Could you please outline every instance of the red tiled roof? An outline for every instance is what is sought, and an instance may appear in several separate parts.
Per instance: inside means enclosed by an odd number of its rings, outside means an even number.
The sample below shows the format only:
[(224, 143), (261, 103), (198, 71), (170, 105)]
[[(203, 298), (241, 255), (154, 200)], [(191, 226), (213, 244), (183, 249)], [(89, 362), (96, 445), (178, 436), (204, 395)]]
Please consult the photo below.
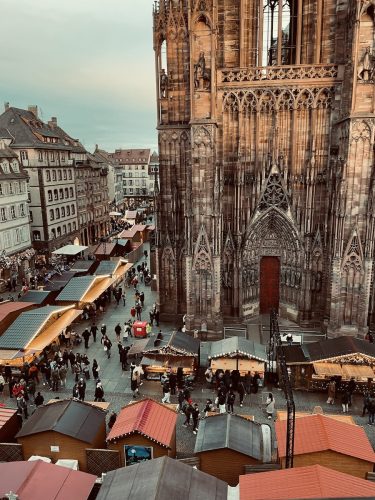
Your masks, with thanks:
[(4, 463), (0, 463), (0, 498), (12, 491), (17, 494), (20, 499), (35, 500), (65, 500), (67, 497), (75, 500), (87, 500), (96, 480), (96, 476), (45, 462), (39, 460), (30, 462), (23, 461)]
[(369, 481), (362, 479), (318, 465), (303, 467), (240, 476), (240, 500), (279, 500), (307, 498), (326, 498), (375, 497), (375, 484)]
[(0, 322), (4, 320), (8, 314), (26, 309), (31, 309), (34, 304), (30, 302), (18, 302), (8, 301), (10, 302), (6, 302), (0, 303)]
[(110, 158), (118, 159), (120, 163), (130, 164), (139, 163), (144, 163), (149, 161), (150, 155), (150, 149), (117, 149), (114, 153), (110, 153)]
[[(295, 424), (295, 432), (294, 455), (308, 454), (326, 450), (331, 450), (339, 453), (375, 463), (375, 454), (363, 428), (358, 426), (339, 421), (320, 414), (297, 418)], [(282, 421), (278, 420), (275, 425), (276, 436), (277, 440), (279, 457), (285, 457), (286, 453), (286, 420)]]
[(117, 418), (115, 423), (107, 437), (107, 441), (113, 441), (121, 437), (135, 433), (141, 434), (155, 441), (161, 445), (166, 447), (170, 447), (171, 441), (175, 428), (177, 420), (177, 415), (174, 411), (155, 401), (150, 399), (146, 399), (129, 405), (123, 408)]
[(6, 408), (0, 407), (0, 429), (6, 424), (13, 415), (17, 413), (17, 410), (15, 409)]

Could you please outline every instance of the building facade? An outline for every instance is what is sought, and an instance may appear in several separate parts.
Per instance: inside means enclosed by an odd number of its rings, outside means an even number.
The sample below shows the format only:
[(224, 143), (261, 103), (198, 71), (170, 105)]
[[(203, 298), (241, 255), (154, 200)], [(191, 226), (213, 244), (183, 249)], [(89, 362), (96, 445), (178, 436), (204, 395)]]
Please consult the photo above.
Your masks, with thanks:
[(117, 163), (111, 158), (110, 154), (103, 150), (98, 148), (96, 144), (94, 155), (102, 161), (105, 165), (108, 170), (108, 174), (107, 178), (108, 188), (109, 205), (111, 210), (116, 211), (123, 209), (123, 167)]
[(224, 321), (244, 321), (276, 307), (281, 315), (304, 325), (320, 324), (332, 336), (344, 333), (363, 335), (375, 320), (375, 290), (373, 285), (375, 209), (374, 131), (375, 31), (374, 2), (370, 0), (327, 0), (324, 4), (317, 0), (259, 0), (186, 0), (169, 2), (162, 0), (154, 8), (154, 45), (156, 57), (160, 177), (157, 217), (157, 253), (160, 311), (165, 318), (186, 313), (187, 329), (203, 328), (220, 335)]
[(75, 158), (77, 191), (77, 199), (79, 219), (80, 235), (81, 240), (84, 245), (93, 245), (100, 241), (101, 238), (107, 236), (109, 229), (109, 210), (108, 187), (107, 181), (108, 177), (108, 169), (100, 155), (95, 154), (91, 154), (85, 151), (79, 158)]
[(48, 124), (42, 122), (38, 115), (37, 106), (30, 106), (28, 111), (6, 105), (5, 111), (0, 117), (0, 126), (7, 130), (13, 138), (10, 147), (18, 156), (29, 177), (29, 206), (33, 247), (40, 252), (47, 254), (54, 250), (79, 238), (76, 196), (74, 163), (70, 153), (74, 150), (74, 142), (57, 124), (56, 118), (52, 118)]
[(151, 153), (149, 149), (131, 149), (127, 150), (118, 148), (115, 152), (110, 154), (116, 165), (122, 166), (123, 172), (123, 190), (124, 204), (125, 208), (134, 208), (149, 205), (153, 195), (154, 185), (154, 178), (149, 172)]
[(32, 265), (34, 252), (31, 246), (27, 183), (28, 177), (26, 172), (21, 166), (17, 155), (9, 146), (12, 140), (7, 131), (0, 129), (0, 254), (0, 279), (7, 280), (12, 279), (24, 278), (28, 276), (28, 272)]

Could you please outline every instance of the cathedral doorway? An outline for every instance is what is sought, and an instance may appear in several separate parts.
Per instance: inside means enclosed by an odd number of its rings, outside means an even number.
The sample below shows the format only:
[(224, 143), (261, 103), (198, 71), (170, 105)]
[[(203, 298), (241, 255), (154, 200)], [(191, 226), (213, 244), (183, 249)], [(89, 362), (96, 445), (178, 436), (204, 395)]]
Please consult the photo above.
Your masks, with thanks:
[(259, 305), (261, 314), (269, 314), (272, 309), (279, 310), (279, 298), (280, 276), (280, 258), (272, 256), (268, 256), (266, 257), (262, 257), (260, 261), (260, 301)]

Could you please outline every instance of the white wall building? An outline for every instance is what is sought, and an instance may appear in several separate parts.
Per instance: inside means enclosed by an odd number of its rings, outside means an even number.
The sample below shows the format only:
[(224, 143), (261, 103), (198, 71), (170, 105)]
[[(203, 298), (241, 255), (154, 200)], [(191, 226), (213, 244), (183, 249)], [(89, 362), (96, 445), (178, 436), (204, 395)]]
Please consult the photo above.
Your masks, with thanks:
[(0, 129), (0, 254), (0, 278), (5, 279), (16, 277), (24, 277), (34, 253), (31, 248), (30, 228), (28, 204), (27, 174), (20, 164), (17, 155), (9, 146), (12, 139), (4, 129)]

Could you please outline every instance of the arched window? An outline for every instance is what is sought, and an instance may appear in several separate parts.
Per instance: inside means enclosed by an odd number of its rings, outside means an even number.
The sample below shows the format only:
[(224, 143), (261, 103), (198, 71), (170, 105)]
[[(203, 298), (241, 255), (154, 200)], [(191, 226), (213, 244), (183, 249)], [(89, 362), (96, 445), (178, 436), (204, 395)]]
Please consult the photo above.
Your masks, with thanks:
[(69, 197), (69, 193), (68, 188), (65, 188), (65, 197), (68, 198)]
[(70, 197), (72, 197), (73, 199), (74, 195), (73, 189), (71, 186), (69, 189), (70, 193)]
[(54, 219), (54, 213), (53, 209), (50, 209), (49, 213), (50, 215), (50, 220), (53, 221)]
[(57, 236), (60, 237), (61, 235), (61, 229), (59, 225), (57, 228)]
[(67, 216), (70, 216), (70, 208), (68, 205), (66, 208), (66, 212)]
[(71, 228), (71, 223), (69, 223), (68, 226), (68, 232), (70, 233), (72, 229)]
[(59, 191), (59, 195), (60, 199), (63, 199), (64, 197), (64, 192), (62, 188), (60, 188)]
[(61, 217), (65, 217), (65, 208), (63, 207), (61, 207)]
[(66, 225), (63, 225), (63, 234), (66, 234)]
[(75, 213), (75, 207), (72, 203), (71, 208), (71, 212), (73, 216)]
[(57, 201), (58, 199), (58, 192), (56, 188), (54, 191), (54, 200)]
[(259, 66), (290, 65), (296, 63), (297, 14), (297, 0), (261, 0), (263, 4), (263, 11), (260, 16), (263, 20), (259, 28)]
[(60, 217), (60, 209), (58, 208), (56, 208), (56, 219), (59, 219)]

